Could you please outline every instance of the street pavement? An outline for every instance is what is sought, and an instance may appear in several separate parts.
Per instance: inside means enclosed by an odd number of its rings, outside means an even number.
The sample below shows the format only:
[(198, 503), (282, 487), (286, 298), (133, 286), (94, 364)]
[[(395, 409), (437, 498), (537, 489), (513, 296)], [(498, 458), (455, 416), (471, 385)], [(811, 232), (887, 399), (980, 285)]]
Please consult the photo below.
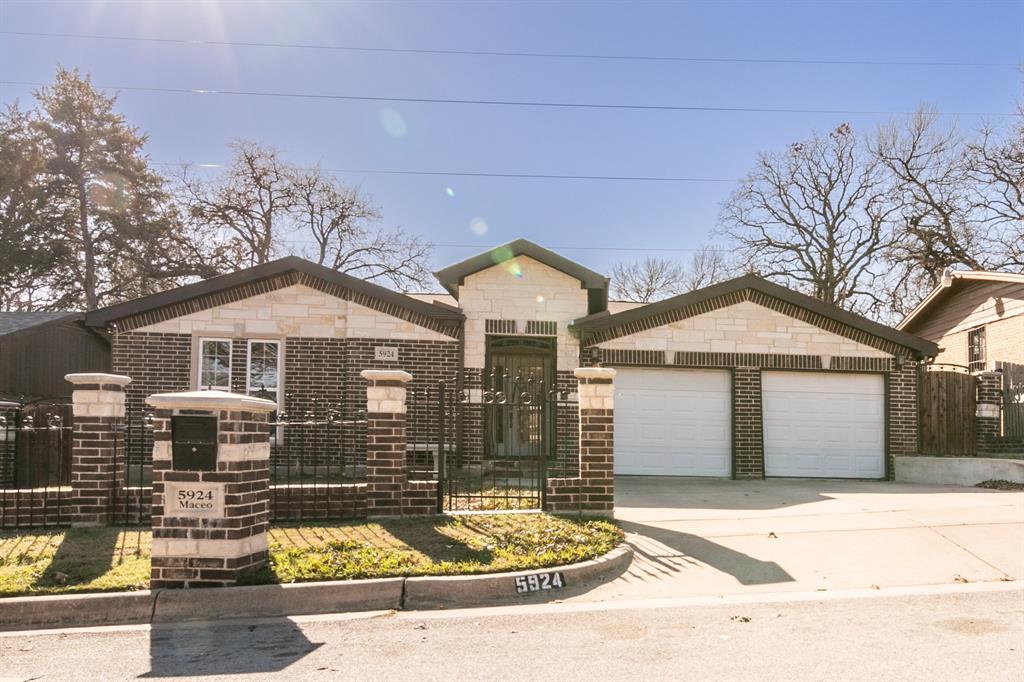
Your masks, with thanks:
[(559, 680), (888, 680), (1018, 682), (1024, 678), (1024, 591), (1012, 583), (997, 584), (945, 586), (915, 593), (749, 595), (727, 598), (693, 598), (687, 603), (676, 600), (518, 606), (444, 612), (396, 612), (343, 616), (111, 628), (39, 633), (6, 633), (0, 636), (0, 680), (95, 680), (214, 677), (219, 680), (278, 678), (293, 680)]
[(616, 517), (626, 531), (635, 553), (631, 567), (618, 579), (568, 599), (592, 601), (794, 591), (798, 592), (1024, 580), (1024, 492), (864, 481), (775, 479), (754, 481), (652, 477), (616, 477)]

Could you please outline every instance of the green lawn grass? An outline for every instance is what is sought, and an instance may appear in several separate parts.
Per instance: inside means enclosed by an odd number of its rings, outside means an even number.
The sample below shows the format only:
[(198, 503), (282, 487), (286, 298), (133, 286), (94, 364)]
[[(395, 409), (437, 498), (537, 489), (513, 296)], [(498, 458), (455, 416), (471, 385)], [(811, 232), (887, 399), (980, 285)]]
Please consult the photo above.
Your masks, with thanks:
[[(245, 583), (256, 584), (422, 575), (447, 575), (498, 572), (540, 568), (588, 560), (610, 551), (622, 538), (622, 532), (611, 522), (573, 520), (541, 514), (508, 514), (398, 519), (388, 521), (318, 525), (274, 526), (270, 532), (270, 563), (266, 568), (245, 577)], [(147, 589), (149, 581), (151, 536), (147, 528), (80, 528), (0, 533), (0, 596)]]

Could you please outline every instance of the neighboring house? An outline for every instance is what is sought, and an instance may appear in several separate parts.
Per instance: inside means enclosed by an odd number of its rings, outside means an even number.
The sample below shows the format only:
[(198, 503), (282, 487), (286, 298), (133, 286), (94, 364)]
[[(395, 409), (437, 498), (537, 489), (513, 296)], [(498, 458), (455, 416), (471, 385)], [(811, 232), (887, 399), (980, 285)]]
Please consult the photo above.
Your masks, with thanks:
[(997, 369), (1000, 363), (1012, 363), (1024, 367), (1024, 274), (975, 271), (953, 271), (945, 274), (941, 282), (896, 328), (932, 341), (939, 346), (935, 362), (959, 365), (974, 371)]
[(67, 312), (0, 312), (0, 398), (45, 398), (70, 396), (70, 385), (63, 379), (66, 374), (76, 372), (106, 372), (110, 370), (110, 345), (103, 333), (83, 325), (83, 314)]
[(364, 368), (397, 368), (413, 373), (413, 389), (457, 379), (469, 404), (479, 406), (460, 431), (486, 458), (541, 444), (552, 457), (557, 444), (575, 443), (578, 426), (572, 413), (559, 411), (551, 427), (510, 429), (496, 442), (484, 396), (502, 390), (493, 377), (507, 371), (571, 394), (576, 388), (574, 368), (597, 363), (617, 368), (615, 410), (615, 471), (624, 474), (724, 476), (743, 478), (782, 476), (883, 478), (891, 474), (891, 456), (916, 451), (916, 361), (935, 355), (935, 344), (846, 312), (750, 275), (649, 305), (608, 304), (608, 278), (525, 240), (518, 240), (440, 270), (436, 276), (447, 294), (406, 296), (293, 257), (89, 313), (85, 322), (112, 333), (113, 372), (130, 375), (129, 405), (141, 406), (146, 394), (203, 387), (269, 393), (290, 413), (318, 395), (354, 409), (365, 401)]

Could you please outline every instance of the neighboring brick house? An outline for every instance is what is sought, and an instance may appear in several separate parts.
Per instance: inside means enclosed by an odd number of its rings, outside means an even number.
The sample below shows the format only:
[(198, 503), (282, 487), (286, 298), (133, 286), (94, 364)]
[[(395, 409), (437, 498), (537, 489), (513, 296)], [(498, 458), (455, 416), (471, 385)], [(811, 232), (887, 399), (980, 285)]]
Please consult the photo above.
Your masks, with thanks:
[(1024, 274), (974, 271), (954, 271), (946, 273), (941, 282), (896, 328), (929, 340), (939, 345), (935, 362), (957, 365), (976, 371), (995, 369), (1000, 362), (1013, 363), (1024, 366)]
[[(138, 406), (149, 393), (212, 387), (272, 394), (287, 414), (302, 411), (315, 394), (344, 404), (349, 415), (366, 396), (360, 370), (376, 368), (403, 369), (413, 374), (413, 389), (449, 380), (468, 404), (457, 434), (462, 450), (475, 459), (514, 457), (521, 448), (540, 447), (569, 474), (579, 440), (575, 368), (599, 363), (620, 370), (615, 380), (615, 473), (760, 477), (765, 475), (887, 477), (894, 454), (910, 454), (916, 447), (916, 361), (935, 354), (935, 344), (856, 316), (750, 275), (650, 305), (608, 304), (608, 278), (525, 240), (518, 240), (440, 270), (436, 277), (451, 297), (400, 294), (293, 257), (90, 313), (86, 323), (112, 332), (113, 371), (131, 376), (128, 404)], [(511, 390), (508, 375), (536, 382), (559, 400), (541, 423), (498, 424), (488, 401)]]
[(945, 273), (939, 285), (898, 325), (898, 329), (927, 339), (939, 345), (935, 363), (958, 366), (974, 373), (994, 370), (1002, 373), (1002, 390), (998, 400), (1003, 404), (1001, 433), (1024, 444), (1024, 274), (976, 271), (951, 271)]

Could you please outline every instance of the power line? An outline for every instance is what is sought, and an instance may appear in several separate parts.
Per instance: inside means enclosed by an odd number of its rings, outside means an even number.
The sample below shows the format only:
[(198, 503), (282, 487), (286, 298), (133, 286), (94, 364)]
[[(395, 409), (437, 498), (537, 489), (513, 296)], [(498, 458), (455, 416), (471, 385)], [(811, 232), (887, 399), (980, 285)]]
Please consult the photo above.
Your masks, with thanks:
[[(647, 253), (651, 252), (668, 253), (686, 253), (703, 251), (722, 252), (729, 251), (726, 249), (713, 247), (701, 248), (638, 247), (616, 246), (584, 246), (554, 245), (544, 247), (552, 250), (571, 251), (591, 251), (614, 252), (622, 251)], [(493, 248), (483, 244), (445, 243), (434, 243), (433, 247), (444, 248), (459, 248), (483, 251)], [(298, 240), (279, 240), (280, 244), (311, 246), (316, 244), (316, 241)]]
[[(293, 98), (323, 100), (434, 104), (584, 109), (659, 111), (806, 114), (851, 115), (910, 115), (915, 112), (903, 111), (821, 109), (751, 107), (731, 107), (664, 105), (620, 104), (537, 101), (429, 98), (415, 97), (399, 97), (257, 91), (133, 86), (93, 86), (102, 90), (131, 91), (172, 94), (244, 96), (274, 98)], [(1006, 117), (1017, 115), (1012, 113), (992, 112), (943, 112), (943, 116), (975, 116)], [(26, 81), (0, 80), (0, 85), (47, 87), (49, 83)]]
[(227, 41), (150, 37), (26, 31), (0, 31), (0, 34), (27, 37), (35, 37), (85, 39), (128, 42), (143, 42), (186, 45), (273, 48), (378, 53), (446, 55), (453, 56), (474, 56), (516, 58), (655, 62), (763, 64), (796, 65), (887, 66), (1016, 68), (1020, 64), (997, 62), (967, 62), (864, 60), (709, 57), (658, 55), (638, 55), (618, 54), (469, 50), (377, 47), (302, 43), (285, 43), (246, 41)]
[[(594, 175), (549, 174), (447, 171), (379, 169), (359, 169), (319, 168), (321, 170), (333, 173), (354, 174), (369, 174), (431, 176), (502, 178), (615, 181), (662, 182), (732, 183), (739, 182), (732, 179), (716, 178), (658, 176)], [(192, 165), (206, 169), (220, 169), (226, 167), (222, 164), (190, 164), (166, 162), (151, 162), (152, 165), (176, 167), (186, 165)], [(307, 167), (301, 170), (315, 170)]]

